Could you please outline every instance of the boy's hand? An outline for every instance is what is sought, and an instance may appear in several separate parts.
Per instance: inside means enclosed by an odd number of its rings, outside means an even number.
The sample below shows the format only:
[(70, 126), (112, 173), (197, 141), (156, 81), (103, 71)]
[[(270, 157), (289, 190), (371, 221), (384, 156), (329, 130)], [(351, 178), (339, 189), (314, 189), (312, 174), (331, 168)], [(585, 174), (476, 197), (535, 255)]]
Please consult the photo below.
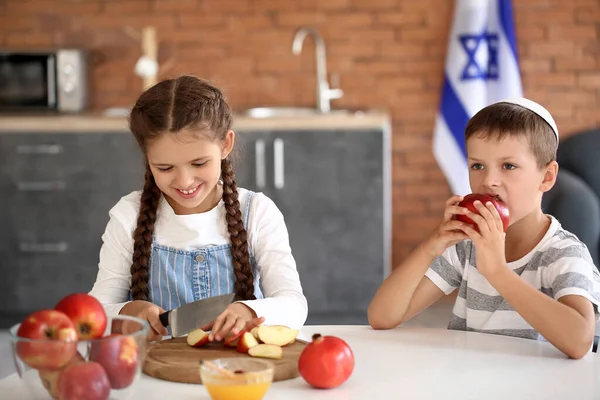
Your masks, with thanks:
[(252, 309), (242, 303), (233, 303), (227, 307), (227, 308), (221, 315), (217, 317), (213, 323), (203, 328), (205, 330), (210, 329), (209, 340), (212, 341), (214, 340), (219, 341), (225, 338), (229, 332), (236, 334), (245, 329), (249, 330), (256, 326), (260, 325), (265, 321), (264, 317), (258, 318)]
[(447, 200), (442, 223), (437, 227), (425, 244), (425, 247), (430, 253), (434, 257), (441, 255), (447, 248), (459, 242), (468, 238), (467, 234), (462, 230), (469, 224), (456, 220), (454, 216), (468, 213), (468, 209), (457, 205), (464, 198), (461, 196), (454, 196)]
[(473, 220), (477, 225), (479, 232), (471, 225), (467, 225), (461, 229), (467, 234), (474, 244), (476, 252), (476, 265), (479, 272), (489, 280), (489, 277), (499, 270), (507, 267), (505, 255), (505, 234), (503, 230), (503, 224), (498, 212), (492, 203), (488, 202), (484, 205), (479, 201), (475, 201), (474, 205), (481, 215), (468, 211), (467, 216)]

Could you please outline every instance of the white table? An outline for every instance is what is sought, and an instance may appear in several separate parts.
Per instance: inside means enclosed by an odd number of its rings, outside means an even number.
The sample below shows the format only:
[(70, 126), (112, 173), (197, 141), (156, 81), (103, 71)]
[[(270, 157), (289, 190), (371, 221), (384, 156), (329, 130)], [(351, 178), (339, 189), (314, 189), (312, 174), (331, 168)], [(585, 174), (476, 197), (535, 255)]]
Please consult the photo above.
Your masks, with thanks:
[[(328, 399), (332, 400), (369, 399), (503, 399), (572, 399), (583, 400), (600, 398), (600, 355), (590, 353), (580, 360), (569, 359), (548, 343), (494, 335), (436, 329), (402, 327), (387, 331), (375, 331), (366, 326), (305, 326), (299, 336), (307, 340), (315, 331), (325, 335), (335, 335), (346, 340), (354, 352), (356, 363), (354, 373), (345, 384), (333, 390), (319, 390), (310, 388), (301, 377), (272, 384), (264, 400)], [(142, 375), (134, 399), (210, 400), (203, 386), (167, 382)], [(27, 398), (17, 376), (14, 374), (0, 381), (0, 398), (18, 400)]]

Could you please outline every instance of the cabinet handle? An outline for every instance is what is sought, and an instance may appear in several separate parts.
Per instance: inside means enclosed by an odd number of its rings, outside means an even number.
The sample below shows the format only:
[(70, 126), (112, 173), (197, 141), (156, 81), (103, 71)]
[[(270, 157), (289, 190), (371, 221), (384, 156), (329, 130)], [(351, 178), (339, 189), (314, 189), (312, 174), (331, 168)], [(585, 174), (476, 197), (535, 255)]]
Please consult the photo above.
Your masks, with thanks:
[(55, 66), (56, 60), (54, 56), (50, 56), (47, 60), (47, 79), (48, 101), (48, 106), (53, 108), (56, 104), (56, 77)]
[(280, 138), (274, 139), (274, 186), (278, 189), (284, 188), (284, 141)]
[(255, 143), (255, 153), (256, 185), (259, 190), (265, 187), (266, 183), (265, 143), (263, 139), (258, 139)]
[(49, 191), (64, 190), (67, 184), (63, 181), (37, 181), (29, 182), (19, 181), (17, 184), (19, 191)]
[(19, 245), (19, 250), (24, 253), (63, 253), (67, 251), (68, 247), (68, 243), (64, 242), (50, 243), (28, 243), (21, 242)]
[(41, 144), (39, 145), (18, 145), (16, 149), (17, 154), (38, 154), (55, 155), (59, 154), (63, 152), (63, 148), (61, 145), (51, 144)]

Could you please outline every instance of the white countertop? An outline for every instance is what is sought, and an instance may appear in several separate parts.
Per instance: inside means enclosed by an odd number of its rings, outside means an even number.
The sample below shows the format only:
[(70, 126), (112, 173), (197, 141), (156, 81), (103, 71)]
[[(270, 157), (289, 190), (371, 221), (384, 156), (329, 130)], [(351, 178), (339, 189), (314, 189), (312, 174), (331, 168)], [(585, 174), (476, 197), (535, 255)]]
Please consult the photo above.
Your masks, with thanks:
[[(329, 390), (319, 390), (309, 387), (301, 377), (272, 384), (264, 400), (298, 400), (321, 399), (339, 400), (410, 399), (483, 399), (487, 400), (539, 399), (584, 400), (600, 398), (600, 362), (597, 354), (590, 353), (580, 360), (569, 359), (549, 343), (495, 335), (439, 329), (402, 327), (387, 331), (375, 331), (365, 326), (307, 326), (302, 329), (300, 337), (306, 339), (316, 332), (326, 335), (334, 335), (346, 340), (354, 352), (356, 364), (353, 374), (342, 386)], [(167, 382), (142, 375), (134, 399), (149, 399), (210, 400), (203, 386)], [(5, 399), (27, 399), (18, 377), (14, 374), (0, 381), (0, 398)]]
[[(338, 129), (387, 128), (390, 123), (390, 117), (385, 111), (371, 110), (357, 113), (337, 113), (312, 115), (308, 116), (256, 118), (240, 115), (234, 115), (234, 129), (239, 131), (262, 130)], [(87, 114), (37, 115), (0, 115), (0, 133), (23, 133), (39, 131), (48, 132), (76, 133), (91, 132), (129, 132), (126, 117), (122, 115), (118, 116), (108, 116), (102, 113), (85, 113)]]

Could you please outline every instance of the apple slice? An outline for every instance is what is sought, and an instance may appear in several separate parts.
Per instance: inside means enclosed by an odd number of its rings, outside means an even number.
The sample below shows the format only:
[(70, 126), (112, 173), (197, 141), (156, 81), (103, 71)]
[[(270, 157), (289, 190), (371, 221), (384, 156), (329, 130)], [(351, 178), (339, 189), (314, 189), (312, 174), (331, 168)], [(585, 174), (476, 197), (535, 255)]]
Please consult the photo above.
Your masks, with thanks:
[(238, 341), (239, 343), (239, 339), (246, 331), (247, 330), (243, 330), (238, 333), (239, 334), (234, 334), (230, 332), (224, 340), (224, 345), (227, 347), (233, 347), (233, 348), (237, 347)]
[(259, 329), (258, 325), (257, 327), (252, 328), (252, 330), (250, 331), (253, 336), (259, 341), (260, 341), (260, 339), (258, 335), (258, 327)]
[(265, 344), (270, 344), (280, 346), (284, 346), (293, 342), (298, 334), (298, 330), (292, 329), (285, 326), (281, 326), (275, 325), (273, 326), (260, 326), (258, 330), (258, 335), (261, 342)]
[(207, 344), (209, 341), (209, 335), (203, 330), (198, 328), (188, 334), (187, 339), (187, 344), (192, 347), (198, 348), (203, 346)]
[(223, 345), (226, 347), (236, 347), (238, 343), (238, 339), (242, 336), (245, 331), (244, 330), (236, 334), (232, 334), (234, 333), (229, 332), (223, 341)]
[(236, 350), (241, 353), (248, 353), (250, 349), (258, 345), (259, 344), (258, 342), (251, 333), (246, 331), (243, 334), (239, 340), (238, 343)]
[(280, 346), (269, 344), (258, 344), (248, 350), (248, 354), (253, 357), (263, 358), (280, 359), (282, 358), (283, 352), (282, 348)]

